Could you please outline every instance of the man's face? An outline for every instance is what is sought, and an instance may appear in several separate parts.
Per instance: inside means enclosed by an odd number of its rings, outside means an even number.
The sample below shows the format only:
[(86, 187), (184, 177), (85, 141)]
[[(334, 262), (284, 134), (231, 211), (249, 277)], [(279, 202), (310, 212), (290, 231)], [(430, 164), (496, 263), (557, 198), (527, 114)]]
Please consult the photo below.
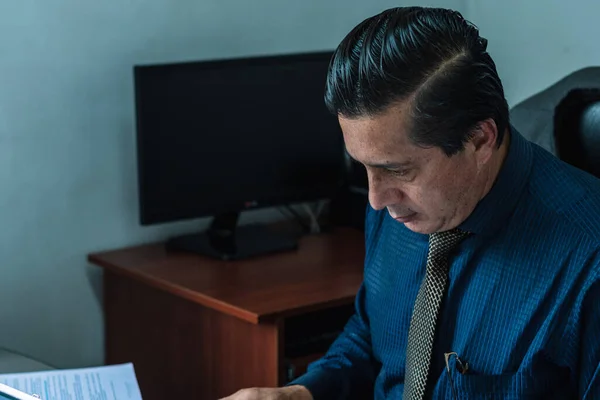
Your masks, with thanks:
[(366, 167), (369, 184), (369, 201), (372, 207), (378, 210), (386, 208), (392, 217), (413, 231), (425, 234), (451, 229), (457, 226), (468, 217), (481, 197), (482, 173), (483, 167), (490, 157), (490, 150), (486, 147), (482, 148), (468, 142), (465, 149), (449, 158), (439, 147), (425, 148), (417, 146), (411, 142), (407, 131), (408, 111), (404, 105), (399, 104), (374, 117), (363, 117), (356, 119), (339, 118), (347, 151), (355, 159)]

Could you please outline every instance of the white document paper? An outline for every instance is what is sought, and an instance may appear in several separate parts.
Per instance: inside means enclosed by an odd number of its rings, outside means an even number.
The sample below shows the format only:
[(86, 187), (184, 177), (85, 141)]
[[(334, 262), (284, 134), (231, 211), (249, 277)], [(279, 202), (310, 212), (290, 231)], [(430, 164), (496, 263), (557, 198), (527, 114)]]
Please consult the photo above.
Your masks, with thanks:
[(141, 394), (132, 363), (124, 364), (89, 368), (45, 371), (41, 372), (6, 374), (0, 374), (0, 382), (11, 387), (29, 394), (36, 394), (43, 400), (142, 400)]

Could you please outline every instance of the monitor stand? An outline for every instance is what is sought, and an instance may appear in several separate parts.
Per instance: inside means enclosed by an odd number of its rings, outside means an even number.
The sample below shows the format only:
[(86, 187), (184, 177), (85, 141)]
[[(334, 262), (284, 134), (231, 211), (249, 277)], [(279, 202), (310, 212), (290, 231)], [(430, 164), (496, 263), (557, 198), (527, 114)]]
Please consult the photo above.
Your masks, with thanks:
[(201, 233), (184, 235), (169, 239), (167, 243), (167, 249), (191, 252), (223, 260), (236, 260), (283, 251), (297, 250), (297, 239), (289, 234), (275, 232), (264, 225), (255, 224), (251, 225), (237, 226), (239, 212), (222, 214), (214, 217), (210, 226), (207, 231)]

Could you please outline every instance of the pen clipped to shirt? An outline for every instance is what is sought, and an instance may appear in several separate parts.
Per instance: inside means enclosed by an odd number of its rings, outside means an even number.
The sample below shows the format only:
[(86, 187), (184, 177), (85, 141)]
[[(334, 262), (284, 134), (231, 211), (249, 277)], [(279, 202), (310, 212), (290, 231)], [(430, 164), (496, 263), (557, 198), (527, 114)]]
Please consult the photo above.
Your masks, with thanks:
[(453, 356), (456, 360), (456, 370), (463, 375), (467, 373), (469, 366), (468, 362), (464, 362), (461, 360), (456, 352), (444, 353), (446, 369), (448, 376), (453, 396), (453, 400), (458, 400), (457, 392), (455, 387), (449, 360)]

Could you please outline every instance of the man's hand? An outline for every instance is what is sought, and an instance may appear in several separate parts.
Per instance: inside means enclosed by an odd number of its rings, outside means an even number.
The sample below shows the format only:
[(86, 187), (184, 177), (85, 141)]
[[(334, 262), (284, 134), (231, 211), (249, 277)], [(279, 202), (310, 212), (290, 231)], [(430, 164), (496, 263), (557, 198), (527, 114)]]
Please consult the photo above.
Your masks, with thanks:
[(252, 388), (240, 390), (232, 395), (220, 400), (313, 400), (312, 395), (306, 387), (298, 385), (291, 386), (280, 388)]

